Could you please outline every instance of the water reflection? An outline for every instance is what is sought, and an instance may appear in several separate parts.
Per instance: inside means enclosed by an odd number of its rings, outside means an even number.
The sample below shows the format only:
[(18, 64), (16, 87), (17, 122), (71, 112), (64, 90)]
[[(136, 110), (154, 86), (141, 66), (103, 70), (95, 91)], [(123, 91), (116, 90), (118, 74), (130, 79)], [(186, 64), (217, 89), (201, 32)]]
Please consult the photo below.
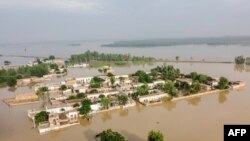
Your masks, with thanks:
[(234, 71), (241, 72), (250, 72), (250, 65), (246, 65), (242, 64), (241, 65), (239, 64), (235, 64), (234, 67)]
[(176, 109), (176, 102), (171, 101), (167, 101), (163, 103), (164, 109), (165, 107), (168, 111), (172, 111), (175, 107)]
[(57, 138), (61, 136), (61, 132), (66, 129), (61, 129), (59, 130), (55, 130), (49, 133), (49, 136), (53, 138)]
[(42, 102), (40, 108), (45, 108), (46, 104), (50, 103), (49, 102), (49, 94), (47, 93), (45, 93), (39, 96)]
[(102, 113), (102, 121), (104, 122), (108, 121), (112, 119), (112, 115), (111, 112), (106, 112)]
[(245, 65), (243, 64), (235, 64), (234, 67), (234, 71), (240, 72), (244, 72), (245, 69)]
[(248, 72), (250, 72), (250, 65), (246, 65), (245, 67), (245, 71)]
[(13, 92), (14, 92), (18, 89), (15, 87), (10, 87), (9, 86), (8, 91)]
[(119, 112), (120, 117), (124, 117), (128, 116), (129, 112), (129, 110), (127, 109), (121, 109)]
[(198, 97), (194, 97), (189, 99), (187, 99), (187, 103), (193, 105), (194, 106), (198, 106), (201, 101), (201, 97), (199, 95)]
[(139, 112), (139, 113), (145, 109), (145, 106), (141, 105), (140, 103), (136, 103), (136, 107), (135, 105), (137, 112)]
[(87, 129), (89, 130), (84, 131), (84, 135), (88, 141), (93, 141), (98, 139), (95, 139), (95, 136), (99, 133), (101, 133), (96, 131), (95, 131), (91, 129)]
[(145, 140), (135, 134), (126, 130), (123, 130), (119, 132), (123, 135), (124, 135), (127, 140), (136, 141), (143, 141)]
[(221, 104), (222, 104), (227, 101), (227, 95), (229, 94), (229, 90), (227, 90), (219, 92), (218, 98), (218, 102)]
[(80, 122), (80, 125), (84, 127), (90, 126), (92, 123), (93, 121), (91, 116), (90, 119), (91, 120), (89, 120), (85, 118), (81, 117), (79, 118)]

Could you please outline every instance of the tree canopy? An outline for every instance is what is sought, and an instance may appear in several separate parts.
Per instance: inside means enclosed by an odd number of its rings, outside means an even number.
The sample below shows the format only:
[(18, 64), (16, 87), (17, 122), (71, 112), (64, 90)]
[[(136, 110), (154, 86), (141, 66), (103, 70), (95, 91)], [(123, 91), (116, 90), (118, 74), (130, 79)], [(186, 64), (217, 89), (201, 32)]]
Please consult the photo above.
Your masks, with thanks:
[(224, 77), (220, 77), (219, 82), (217, 87), (220, 89), (227, 89), (228, 88), (229, 80), (228, 79)]
[(149, 132), (148, 135), (148, 141), (164, 141), (164, 137), (162, 133), (159, 131), (153, 131), (153, 130)]
[(93, 52), (88, 50), (89, 51), (83, 52), (85, 53), (72, 55), (71, 56), (68, 62), (71, 64), (76, 64), (88, 62), (93, 61), (108, 61), (106, 62), (115, 61), (144, 61), (146, 62), (153, 61), (156, 59), (152, 57), (143, 57), (145, 56), (140, 57), (136, 56), (132, 56), (128, 54), (110, 54), (112, 53), (107, 54), (101, 53), (94, 51)]
[(177, 90), (174, 83), (172, 82), (168, 82), (166, 83), (161, 86), (161, 88), (162, 90), (167, 93), (171, 96), (173, 96), (173, 97), (177, 96)]
[(48, 121), (49, 113), (45, 111), (41, 111), (41, 112), (36, 114), (35, 117), (35, 123), (38, 124), (45, 121)]
[(1, 69), (0, 72), (0, 83), (5, 83), (10, 86), (12, 86), (16, 85), (16, 80), (19, 79), (24, 78), (28, 78), (32, 76), (42, 77), (44, 75), (48, 74), (48, 66), (45, 64), (39, 64), (31, 67), (29, 66), (23, 66), (19, 67), (16, 69)]
[(102, 99), (101, 97), (101, 102), (100, 102), (102, 106), (104, 109), (108, 109), (110, 105), (111, 101), (109, 98), (105, 97), (103, 97)]
[(158, 77), (164, 80), (171, 80), (173, 81), (180, 76), (180, 70), (175, 68), (171, 65), (162, 65), (164, 66), (159, 67), (161, 66), (157, 66), (156, 68), (151, 69), (151, 73), (153, 77), (154, 76), (155, 78), (159, 78)]
[(138, 96), (141, 96), (149, 94), (149, 89), (148, 85), (144, 84), (144, 85), (137, 88), (135, 93), (133, 93), (132, 97), (136, 99)]
[(137, 76), (138, 77), (138, 81), (142, 83), (149, 83), (153, 82), (153, 78), (148, 74), (145, 72), (141, 70), (137, 71), (137, 72), (133, 74), (133, 76)]
[(91, 88), (100, 88), (102, 85), (103, 80), (102, 79), (97, 77), (93, 77), (91, 80), (90, 85)]
[(235, 63), (238, 64), (244, 64), (245, 63), (245, 59), (244, 56), (239, 56), (235, 57)]
[(80, 114), (87, 116), (90, 112), (91, 110), (91, 101), (89, 99), (85, 99), (82, 101), (82, 105), (79, 109)]
[(120, 133), (113, 131), (110, 129), (106, 130), (101, 133), (101, 141), (125, 141), (125, 139)]
[(128, 101), (128, 97), (124, 95), (120, 95), (119, 97), (118, 95), (118, 100), (120, 105), (126, 105)]

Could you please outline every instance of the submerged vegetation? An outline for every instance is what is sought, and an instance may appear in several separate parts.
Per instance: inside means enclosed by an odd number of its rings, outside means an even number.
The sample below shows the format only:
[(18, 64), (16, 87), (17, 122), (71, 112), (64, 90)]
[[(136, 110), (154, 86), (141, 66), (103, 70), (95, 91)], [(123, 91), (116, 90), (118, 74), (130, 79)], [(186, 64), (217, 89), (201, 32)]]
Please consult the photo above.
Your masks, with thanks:
[[(100, 137), (100, 141), (129, 141), (127, 140), (126, 140), (124, 136), (118, 132), (114, 131), (110, 130), (112, 129), (108, 129), (103, 131), (99, 134), (95, 136), (98, 137)], [(151, 130), (152, 131), (148, 132), (147, 141), (164, 141), (164, 137), (162, 132), (161, 131), (157, 131)]]
[(35, 121), (36, 125), (37, 125), (42, 122), (48, 121), (49, 115), (49, 113), (45, 111), (41, 111), (41, 112), (36, 114), (35, 117)]
[(241, 55), (242, 56), (239, 56), (235, 57), (235, 64), (240, 65), (245, 65), (243, 64), (250, 65), (250, 57), (246, 57), (245, 59), (245, 57)]
[(31, 66), (22, 66), (16, 69), (4, 69), (0, 70), (0, 85), (8, 84), (6, 85), (10, 86), (15, 86), (17, 82), (17, 79), (26, 78), (28, 78), (32, 76), (41, 77), (49, 73), (48, 65), (44, 64), (37, 64), (39, 65)]
[(244, 56), (239, 56), (235, 57), (235, 63), (238, 64), (244, 64), (245, 63), (245, 59)]
[(156, 60), (156, 59), (152, 57), (148, 57), (140, 56), (142, 57), (136, 56), (132, 56), (128, 54), (110, 54), (112, 53), (107, 54), (101, 53), (94, 51), (93, 52), (88, 50), (89, 51), (83, 52), (85, 53), (79, 54), (71, 55), (70, 59), (65, 63), (69, 64), (73, 64), (90, 63), (98, 63), (100, 60), (102, 63), (102, 64), (106, 62), (106, 63), (110, 63), (111, 62), (117, 65), (125, 65), (130, 62), (152, 62)]
[(148, 134), (148, 137), (147, 141), (164, 141), (164, 137), (162, 133), (159, 131), (152, 131), (154, 130), (150, 131)]

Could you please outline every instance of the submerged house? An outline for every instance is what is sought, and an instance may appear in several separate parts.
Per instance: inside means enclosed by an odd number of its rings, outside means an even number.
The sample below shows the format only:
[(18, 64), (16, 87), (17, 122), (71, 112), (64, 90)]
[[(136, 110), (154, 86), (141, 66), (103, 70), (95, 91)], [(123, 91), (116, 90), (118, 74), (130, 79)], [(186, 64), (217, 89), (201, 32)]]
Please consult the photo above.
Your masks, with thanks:
[(38, 127), (39, 133), (42, 134), (51, 131), (60, 129), (65, 128), (70, 126), (79, 124), (79, 118), (78, 120), (79, 114), (80, 113), (76, 110), (71, 110), (66, 112), (60, 113), (49, 113), (49, 116), (48, 121), (40, 123)]
[(192, 79), (186, 78), (178, 78), (175, 80), (179, 83), (186, 83), (190, 85), (192, 85), (193, 82)]
[(39, 100), (38, 96), (33, 92), (27, 92), (29, 93), (24, 93), (16, 95), (14, 98), (7, 98), (3, 100), (5, 103), (11, 106), (26, 104), (29, 104), (38, 102)]
[(138, 101), (141, 103), (146, 105), (157, 102), (160, 102), (162, 98), (167, 97), (168, 97), (168, 94), (166, 93), (157, 93), (155, 94), (151, 94), (138, 97)]
[(78, 77), (80, 78), (75, 78), (75, 80), (77, 83), (88, 84), (89, 84), (91, 80), (93, 77)]

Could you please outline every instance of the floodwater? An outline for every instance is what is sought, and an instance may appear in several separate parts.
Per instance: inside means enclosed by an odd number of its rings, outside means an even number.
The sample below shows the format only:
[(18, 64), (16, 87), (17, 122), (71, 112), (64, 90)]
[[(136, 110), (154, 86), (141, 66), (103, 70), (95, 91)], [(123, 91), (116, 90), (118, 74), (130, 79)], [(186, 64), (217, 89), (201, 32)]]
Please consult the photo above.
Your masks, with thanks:
[[(19, 88), (15, 90), (6, 88), (0, 90), (0, 140), (7, 141), (45, 141), (95, 141), (94, 136), (103, 130), (110, 128), (123, 134), (128, 139), (134, 141), (145, 141), (147, 134), (150, 130), (161, 130), (165, 137), (166, 141), (223, 141), (223, 124), (250, 124), (250, 114), (249, 110), (250, 106), (250, 86), (250, 75), (249, 68), (240, 69), (232, 64), (192, 64), (174, 63), (173, 66), (180, 68), (183, 73), (188, 73), (194, 71), (207, 74), (214, 77), (225, 76), (233, 80), (238, 80), (245, 81), (246, 87), (239, 91), (228, 91), (210, 95), (176, 102), (172, 102), (146, 107), (138, 105), (127, 110), (120, 110), (94, 115), (91, 121), (82, 120), (80, 125), (73, 126), (62, 130), (56, 131), (43, 135), (39, 135), (38, 130), (34, 128), (32, 123), (27, 116), (27, 110), (41, 107), (42, 103), (13, 107), (9, 107), (1, 101), (2, 99), (8, 97), (12, 97), (16, 94), (22, 92), (30, 91), (32, 88), (27, 87)], [(131, 73), (139, 69), (142, 69), (148, 72), (153, 66), (146, 65), (144, 66), (125, 67), (119, 68), (114, 68), (116, 74), (120, 74)], [(100, 74), (94, 69), (70, 69), (68, 77), (77, 75), (86, 76)], [(58, 81), (63, 78), (52, 80), (54, 81)]]
[[(196, 60), (201, 60), (203, 59), (209, 61), (233, 61), (235, 56), (243, 55), (245, 56), (249, 56), (250, 48), (249, 46), (231, 45), (222, 45), (220, 46), (216, 45), (212, 46), (208, 45), (182, 45), (178, 46), (156, 47), (148, 47), (140, 48), (142, 47), (133, 48), (127, 47), (129, 48), (123, 47), (114, 48), (106, 47), (101, 47), (102, 43), (103, 44), (109, 43), (113, 41), (81, 41), (77, 42), (61, 42), (39, 43), (32, 43), (14, 44), (10, 44), (0, 45), (0, 55), (5, 55), (0, 58), (0, 67), (5, 60), (11, 61), (13, 65), (27, 64), (28, 62), (33, 60), (33, 58), (27, 58), (9, 57), (8, 55), (36, 56), (47, 57), (50, 55), (54, 55), (57, 57), (65, 58), (69, 58), (71, 54), (77, 54), (83, 52), (87, 50), (102, 52), (107, 53), (128, 53), (132, 55), (148, 56), (152, 56), (157, 58), (170, 59), (175, 59), (176, 55), (180, 57), (180, 59), (187, 60), (191, 59)], [(79, 46), (69, 46), (73, 43), (79, 44)]]
[[(71, 141), (95, 141), (94, 136), (103, 130), (110, 128), (121, 133), (128, 139), (134, 141), (141, 141), (146, 140), (147, 134), (150, 130), (161, 130), (165, 137), (166, 141), (223, 141), (223, 124), (250, 124), (250, 114), (249, 110), (250, 106), (250, 66), (236, 66), (233, 64), (203, 64), (173, 63), (174, 66), (180, 68), (183, 73), (188, 73), (194, 71), (216, 77), (225, 76), (232, 80), (240, 80), (245, 82), (246, 86), (243, 90), (237, 91), (228, 91), (206, 96), (175, 102), (171, 102), (153, 106), (146, 107), (138, 105), (127, 110), (120, 110), (94, 115), (91, 121), (82, 120), (80, 125), (73, 126), (68, 128), (43, 135), (39, 135), (38, 130), (33, 128), (33, 124), (27, 116), (27, 110), (41, 107), (43, 103), (32, 104), (14, 107), (9, 107), (1, 101), (5, 98), (12, 97), (19, 93), (31, 91), (33, 87), (24, 87), (16, 89), (12, 89), (6, 88), (0, 89), (0, 141)], [(180, 46), (166, 47), (144, 48), (108, 48), (100, 47), (100, 44), (108, 42), (85, 42), (78, 46), (68, 46), (67, 43), (51, 43), (4, 45), (0, 45), (0, 54), (5, 55), (18, 55), (41, 56), (56, 55), (54, 56), (66, 58), (75, 53), (83, 52), (87, 50), (94, 50), (102, 52), (115, 53), (129, 53), (133, 55), (140, 55), (151, 56), (161, 58), (175, 59), (175, 56), (180, 56), (180, 59), (199, 59), (223, 61), (233, 61), (234, 57), (240, 55), (250, 56), (250, 47), (244, 46), (209, 46), (205, 45), (193, 46)], [(77, 69), (70, 69), (68, 75), (64, 77), (58, 78), (51, 80), (54, 82), (62, 80), (68, 77), (79, 76), (92, 76), (100, 73), (95, 69), (79, 68)], [(123, 74), (132, 73), (139, 69), (148, 71), (156, 65), (139, 65), (141, 66), (115, 67), (115, 74)], [(15, 64), (24, 64), (34, 59), (30, 58), (9, 57), (3, 56), (0, 59), (0, 67), (4, 60), (8, 60)]]

